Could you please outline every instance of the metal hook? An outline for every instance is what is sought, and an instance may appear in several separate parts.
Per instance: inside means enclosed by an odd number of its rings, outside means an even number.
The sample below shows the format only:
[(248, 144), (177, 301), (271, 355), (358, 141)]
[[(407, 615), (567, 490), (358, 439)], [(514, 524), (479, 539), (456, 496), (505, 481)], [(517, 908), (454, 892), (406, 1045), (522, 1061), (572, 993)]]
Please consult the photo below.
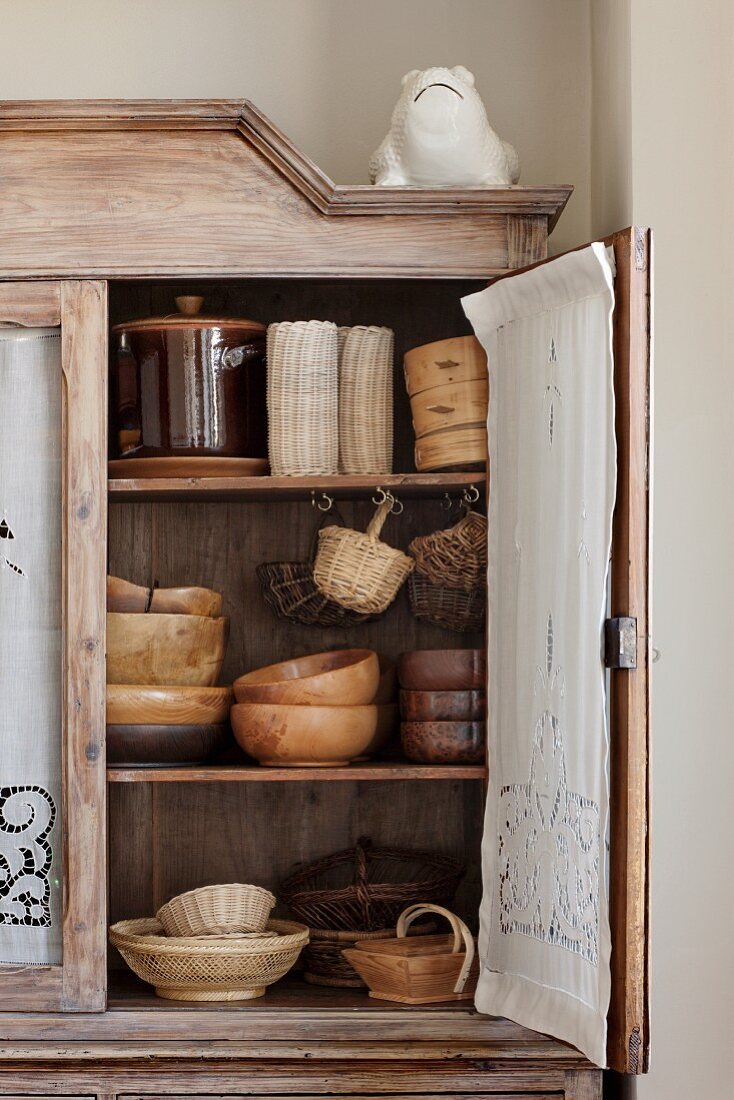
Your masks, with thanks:
[(448, 492), (445, 492), (441, 505), (441, 508), (450, 513), (453, 507), (453, 503), (451, 498)]
[(478, 488), (471, 484), (468, 488), (464, 488), (462, 495), (462, 499), (465, 504), (470, 505), (475, 503), (479, 500), (480, 494)]
[(372, 502), (376, 505), (379, 506), (384, 503), (389, 499), (393, 499), (391, 493), (386, 493), (384, 489), (380, 486), (376, 486), (375, 494), (372, 498)]
[(311, 505), (324, 513), (328, 513), (334, 505), (334, 499), (324, 492), (322, 492), (319, 500), (317, 502), (315, 491), (311, 490)]
[(387, 499), (391, 502), (391, 514), (400, 515), (404, 510), (404, 504), (389, 491), (386, 495)]

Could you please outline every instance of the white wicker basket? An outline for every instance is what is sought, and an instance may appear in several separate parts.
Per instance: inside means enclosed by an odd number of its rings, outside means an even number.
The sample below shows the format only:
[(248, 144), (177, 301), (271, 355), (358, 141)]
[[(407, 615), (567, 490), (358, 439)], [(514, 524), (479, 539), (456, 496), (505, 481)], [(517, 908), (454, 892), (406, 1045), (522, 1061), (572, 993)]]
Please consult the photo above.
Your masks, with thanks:
[(392, 472), (393, 452), (393, 361), (394, 335), (392, 329), (376, 326), (339, 327), (339, 469), (344, 474), (380, 474)]
[(269, 458), (272, 476), (328, 475), (338, 473), (338, 346), (336, 325), (331, 322), (314, 321), (276, 322), (267, 328), (267, 390)]

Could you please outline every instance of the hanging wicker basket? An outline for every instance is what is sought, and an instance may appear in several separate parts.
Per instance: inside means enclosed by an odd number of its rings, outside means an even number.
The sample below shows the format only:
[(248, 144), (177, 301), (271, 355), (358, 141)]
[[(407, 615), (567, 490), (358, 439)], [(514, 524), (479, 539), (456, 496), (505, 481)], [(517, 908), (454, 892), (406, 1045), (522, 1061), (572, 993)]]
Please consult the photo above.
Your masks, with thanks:
[(480, 630), (483, 626), (486, 614), (486, 587), (483, 582), (469, 591), (435, 584), (416, 569), (411, 575), (408, 581), (408, 595), (412, 613), (417, 619), (429, 622), (446, 629), (461, 633)]
[(439, 853), (405, 849), (373, 847), (369, 838), (361, 838), (355, 847), (340, 851), (316, 861), (293, 874), (281, 883), (279, 895), (297, 917), (313, 928), (347, 931), (374, 931), (393, 924), (402, 908), (421, 899), (450, 903), (466, 869), (461, 861)]
[(393, 602), (400, 588), (414, 567), (413, 558), (379, 540), (379, 535), (395, 501), (389, 498), (379, 505), (365, 533), (336, 526), (329, 526), (320, 531), (314, 570), (314, 580), (322, 593), (342, 606), (363, 613), (381, 614)]
[(479, 585), (485, 585), (488, 555), (487, 548), (487, 517), (469, 509), (462, 518), (450, 528), (415, 538), (408, 547), (408, 553), (415, 559), (417, 571), (435, 585), (470, 592)]

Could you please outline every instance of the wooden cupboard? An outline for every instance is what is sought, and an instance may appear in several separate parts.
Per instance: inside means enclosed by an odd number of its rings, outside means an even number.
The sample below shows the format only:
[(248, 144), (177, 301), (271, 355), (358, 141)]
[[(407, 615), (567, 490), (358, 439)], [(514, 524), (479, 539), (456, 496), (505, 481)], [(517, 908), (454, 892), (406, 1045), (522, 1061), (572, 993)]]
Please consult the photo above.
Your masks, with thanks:
[[(222, 683), (247, 669), (292, 655), (346, 644), (369, 645), (393, 657), (406, 648), (453, 645), (441, 629), (416, 621), (399, 600), (382, 619), (350, 629), (305, 627), (273, 618), (258, 597), (254, 565), (305, 554), (316, 523), (310, 501), (325, 492), (339, 501), (345, 519), (364, 527), (376, 484), (392, 489), (407, 507), (390, 540), (404, 547), (414, 535), (442, 525), (442, 501), (480, 483), (478, 474), (415, 472), (409, 408), (399, 370), (395, 388), (395, 473), (382, 477), (107, 480), (108, 328), (131, 317), (170, 313), (177, 294), (204, 294), (208, 309), (269, 320), (323, 316), (342, 324), (375, 322), (395, 329), (397, 364), (408, 347), (470, 331), (460, 297), (547, 256), (547, 239), (571, 192), (571, 187), (520, 187), (449, 191), (335, 186), (249, 103), (221, 102), (67, 102), (0, 105), (0, 324), (62, 326), (63, 412), (63, 949), (60, 967), (0, 967), (0, 1096), (385, 1095), (591, 1098), (600, 1096), (601, 1073), (573, 1049), (506, 1020), (481, 1016), (467, 1003), (405, 1008), (369, 1000), (359, 993), (307, 986), (296, 977), (272, 988), (264, 999), (236, 1007), (170, 1004), (131, 978), (106, 942), (108, 922), (152, 913), (170, 894), (207, 882), (245, 880), (273, 887), (293, 865), (373, 833), (395, 844), (421, 842), (467, 859), (468, 872), (456, 901), (461, 913), (475, 916), (481, 892), (479, 855), (485, 767), (418, 766), (394, 761), (318, 770), (220, 766), (105, 771), (105, 575), (107, 570), (142, 584), (201, 584), (223, 590), (233, 628)], [(636, 619), (636, 667), (611, 671), (611, 842), (612, 994), (609, 1018), (609, 1065), (625, 1074), (644, 1071), (648, 1056), (649, 641), (650, 233), (627, 229), (611, 238), (617, 269), (614, 333), (618, 479), (612, 555), (611, 615)], [(480, 633), (454, 644), (484, 644)]]

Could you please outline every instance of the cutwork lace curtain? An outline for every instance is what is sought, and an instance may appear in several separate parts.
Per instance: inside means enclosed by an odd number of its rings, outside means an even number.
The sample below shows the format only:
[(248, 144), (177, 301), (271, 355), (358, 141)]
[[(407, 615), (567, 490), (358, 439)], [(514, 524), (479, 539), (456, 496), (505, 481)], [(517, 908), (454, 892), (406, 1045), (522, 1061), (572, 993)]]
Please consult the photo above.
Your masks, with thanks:
[(573, 1044), (600, 1066), (606, 1063), (606, 1018), (610, 989), (610, 940), (607, 891), (608, 745), (602, 637), (616, 476), (612, 358), (613, 259), (599, 243), (489, 287), (463, 300), (465, 311), (488, 354), (490, 374), (489, 648), (488, 675), (490, 778), (482, 853), (484, 892), (480, 915), (481, 972), (475, 1001), (480, 1011), (505, 1017)]
[(61, 567), (61, 341), (59, 329), (0, 329), (0, 691), (2, 702), (0, 709), (0, 964), (58, 964), (61, 960), (61, 872), (59, 811), (61, 796), (61, 688), (62, 664)]

